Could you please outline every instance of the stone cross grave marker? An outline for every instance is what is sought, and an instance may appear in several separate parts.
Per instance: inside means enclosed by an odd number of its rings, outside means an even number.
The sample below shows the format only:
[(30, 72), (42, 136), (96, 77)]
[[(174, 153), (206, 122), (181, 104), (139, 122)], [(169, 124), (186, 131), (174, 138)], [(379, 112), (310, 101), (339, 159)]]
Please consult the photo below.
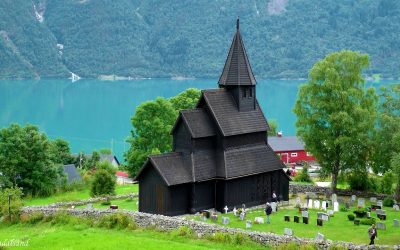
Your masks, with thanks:
[(377, 202), (377, 198), (375, 197), (370, 197), (370, 202), (372, 203), (376, 203)]
[(320, 209), (320, 201), (319, 200), (315, 200), (314, 203), (314, 208), (319, 209)]
[(255, 217), (254, 221), (256, 225), (257, 224), (264, 224), (264, 218), (262, 217)]
[(336, 202), (334, 202), (334, 212), (338, 212), (339, 210), (339, 204), (336, 200)]
[(237, 216), (237, 212), (238, 210), (236, 208), (235, 206), (233, 210), (234, 216)]
[(395, 227), (399, 227), (400, 225), (399, 224), (399, 220), (398, 219), (394, 219), (393, 222), (393, 226)]
[(399, 206), (400, 205), (397, 204), (393, 205), (394, 212), (395, 211), (399, 211)]
[(317, 241), (323, 241), (325, 237), (324, 236), (324, 235), (318, 232), (315, 239)]
[(322, 208), (325, 212), (326, 210), (327, 201), (322, 201), (322, 203), (321, 210)]
[(275, 212), (276, 212), (277, 207), (277, 203), (276, 202), (272, 202), (271, 205), (272, 211)]
[(284, 235), (291, 236), (293, 236), (293, 230), (289, 228), (284, 228)]
[(225, 214), (227, 214), (228, 208), (226, 205), (224, 208)]
[(224, 225), (228, 225), (230, 223), (230, 219), (227, 217), (222, 217), (222, 224)]
[(386, 224), (381, 222), (376, 222), (376, 228), (379, 229), (386, 230)]
[(308, 208), (313, 208), (313, 200), (311, 199), (309, 199), (308, 204)]
[(359, 197), (357, 206), (360, 207), (364, 207), (365, 205), (365, 199), (364, 198), (360, 198)]
[(252, 224), (250, 220), (247, 220), (246, 223), (246, 228), (251, 228), (252, 226)]

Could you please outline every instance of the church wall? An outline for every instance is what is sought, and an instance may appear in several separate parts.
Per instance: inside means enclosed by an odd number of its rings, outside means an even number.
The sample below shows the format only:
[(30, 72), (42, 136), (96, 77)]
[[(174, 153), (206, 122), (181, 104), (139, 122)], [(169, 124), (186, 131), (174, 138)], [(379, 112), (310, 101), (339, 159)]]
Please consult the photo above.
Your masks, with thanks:
[(232, 136), (226, 137), (223, 140), (223, 148), (226, 149), (228, 148), (241, 146), (253, 144), (265, 144), (265, 142), (266, 132), (258, 132), (260, 133), (255, 133), (239, 135)]

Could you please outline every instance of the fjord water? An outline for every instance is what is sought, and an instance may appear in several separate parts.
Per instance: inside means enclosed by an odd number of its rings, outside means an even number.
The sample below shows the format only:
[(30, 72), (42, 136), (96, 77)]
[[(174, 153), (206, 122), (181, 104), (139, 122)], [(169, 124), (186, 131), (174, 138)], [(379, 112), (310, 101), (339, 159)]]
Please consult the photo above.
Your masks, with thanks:
[[(84, 151), (88, 153), (95, 149), (112, 148), (114, 153), (123, 161), (123, 153), (129, 146), (125, 141), (130, 134), (132, 127), (130, 120), (137, 106), (144, 101), (152, 100), (159, 96), (169, 98), (191, 87), (202, 89), (217, 88), (217, 79), (200, 79), (179, 81), (167, 79), (144, 79), (146, 80), (119, 81), (81, 80), (73, 83), (69, 80), (20, 80), (0, 81), (0, 128), (6, 127), (13, 123), (26, 124), (35, 124), (51, 138), (62, 138), (68, 141), (73, 152)], [(276, 119), (279, 124), (278, 130), (282, 130), (285, 135), (295, 135), (295, 115), (291, 112), (296, 99), (298, 87), (305, 81), (289, 80), (259, 80), (257, 86), (257, 97), (267, 119)]]

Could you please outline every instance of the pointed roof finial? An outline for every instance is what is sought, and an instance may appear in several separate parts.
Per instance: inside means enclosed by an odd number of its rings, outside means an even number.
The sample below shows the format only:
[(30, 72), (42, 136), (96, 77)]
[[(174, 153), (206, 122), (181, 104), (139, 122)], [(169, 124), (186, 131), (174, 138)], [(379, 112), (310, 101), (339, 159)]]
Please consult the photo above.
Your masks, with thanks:
[(237, 22), (236, 25), (238, 31), (239, 29), (239, 15), (237, 18)]

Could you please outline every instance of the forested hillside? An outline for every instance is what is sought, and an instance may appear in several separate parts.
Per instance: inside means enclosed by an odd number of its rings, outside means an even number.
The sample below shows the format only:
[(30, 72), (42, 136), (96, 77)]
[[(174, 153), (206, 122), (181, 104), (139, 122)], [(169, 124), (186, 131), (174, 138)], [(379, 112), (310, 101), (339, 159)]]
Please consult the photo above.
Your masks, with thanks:
[(366, 75), (379, 73), (384, 77), (400, 77), (400, 25), (400, 0), (320, 0), (316, 1), (302, 0), (190, 0), (184, 1), (162, 0), (31, 0), (0, 0), (0, 78), (35, 78), (68, 77), (70, 71), (87, 78), (96, 78), (100, 75), (113, 75), (139, 77), (168, 77), (175, 76), (198, 77), (217, 77), (222, 69), (235, 27), (235, 18), (240, 15), (242, 33), (256, 77), (271, 78), (293, 78), (306, 77), (313, 64), (330, 52), (345, 49), (357, 50), (369, 54), (371, 59), (371, 66)]

